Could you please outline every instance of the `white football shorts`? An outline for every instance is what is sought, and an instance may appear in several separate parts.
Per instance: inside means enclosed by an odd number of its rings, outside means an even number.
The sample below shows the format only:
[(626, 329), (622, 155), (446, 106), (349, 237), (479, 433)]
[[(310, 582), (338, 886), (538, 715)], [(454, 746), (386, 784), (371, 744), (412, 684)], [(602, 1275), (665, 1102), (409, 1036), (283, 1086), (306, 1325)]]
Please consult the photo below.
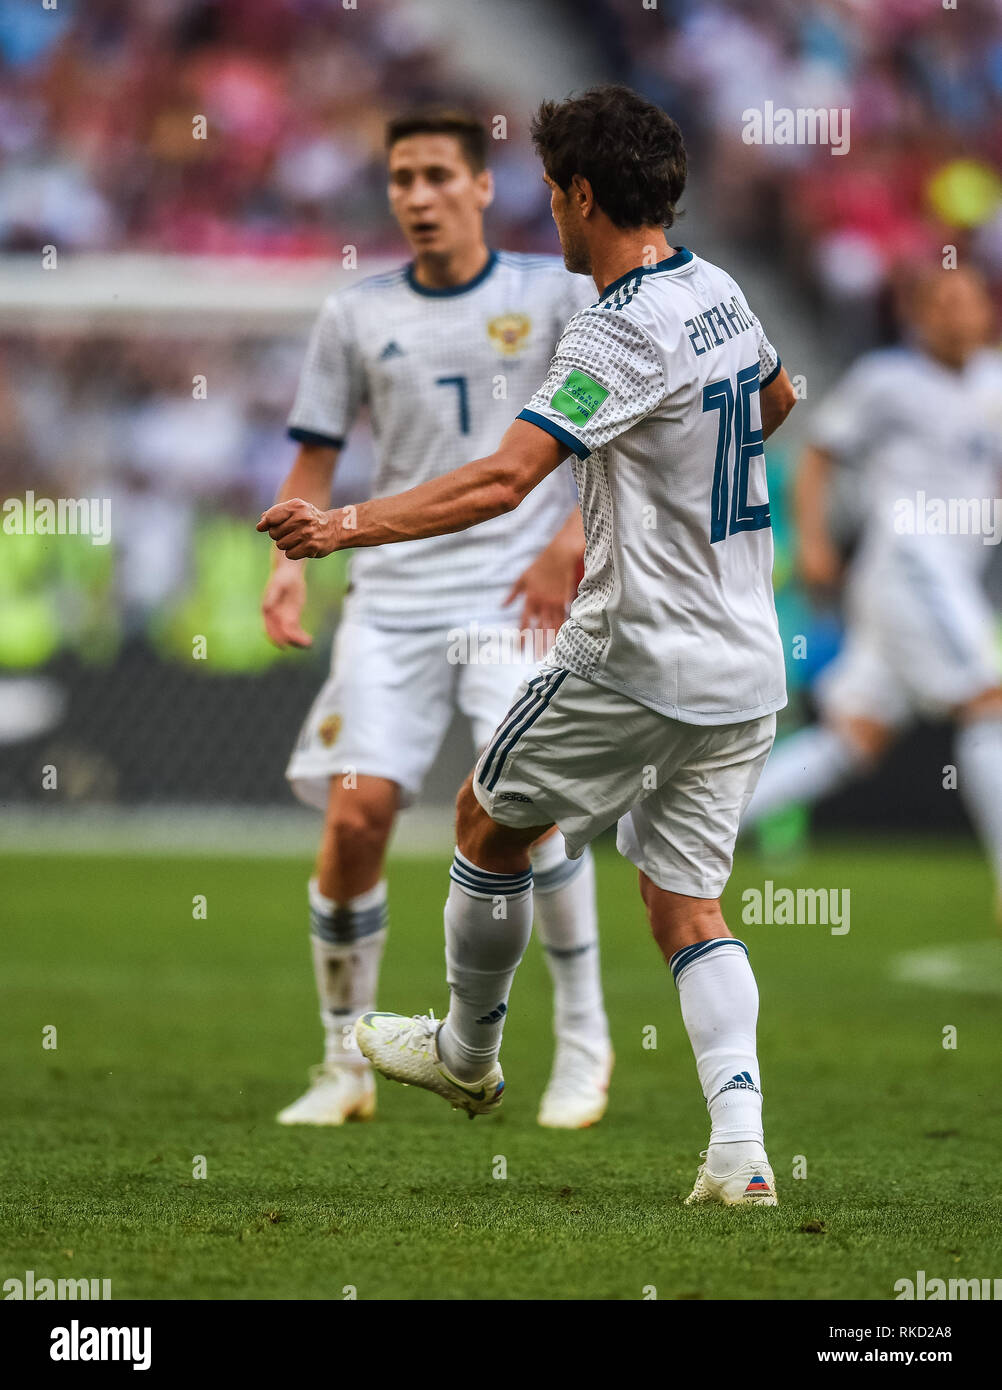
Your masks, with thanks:
[(538, 669), (540, 655), (530, 635), (523, 642), (515, 628), (479, 627), (421, 630), (388, 630), (347, 617), (342, 618), (333, 643), (331, 672), (308, 713), (285, 773), (296, 795), (307, 805), (326, 810), (331, 776), (350, 774), (386, 778), (399, 784), (402, 806), (416, 798), (457, 709), (470, 719), (475, 748), (482, 748), (499, 722), (520, 683)]
[(573, 859), (601, 832), (618, 821), (617, 849), (661, 888), (696, 897), (718, 897), (729, 878), (741, 815), (756, 785), (774, 739), (775, 714), (735, 724), (702, 727), (676, 721), (622, 695), (553, 666), (546, 666), (520, 687), (511, 706), (477, 763), (473, 784), (478, 801), (495, 821), (510, 826), (559, 825)]
[(948, 550), (901, 548), (896, 553), (895, 561), (865, 568), (851, 578), (847, 594), (847, 634), (842, 650), (819, 676), (814, 692), (828, 719), (852, 715), (872, 719), (890, 727), (901, 727), (918, 715), (941, 716), (1001, 683), (993, 610), (976, 572), (952, 562)]

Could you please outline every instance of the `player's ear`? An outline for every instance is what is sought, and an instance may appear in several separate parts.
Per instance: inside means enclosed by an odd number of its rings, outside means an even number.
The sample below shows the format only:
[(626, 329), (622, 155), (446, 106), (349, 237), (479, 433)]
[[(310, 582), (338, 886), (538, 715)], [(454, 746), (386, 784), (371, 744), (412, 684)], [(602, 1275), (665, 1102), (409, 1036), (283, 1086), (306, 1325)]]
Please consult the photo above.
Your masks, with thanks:
[(589, 180), (580, 175), (574, 174), (568, 192), (582, 217), (587, 217), (595, 207), (595, 201), (592, 187)]
[(479, 192), (478, 205), (480, 210), (485, 211), (494, 201), (495, 190), (493, 176), (490, 170), (485, 169), (478, 174), (475, 181)]

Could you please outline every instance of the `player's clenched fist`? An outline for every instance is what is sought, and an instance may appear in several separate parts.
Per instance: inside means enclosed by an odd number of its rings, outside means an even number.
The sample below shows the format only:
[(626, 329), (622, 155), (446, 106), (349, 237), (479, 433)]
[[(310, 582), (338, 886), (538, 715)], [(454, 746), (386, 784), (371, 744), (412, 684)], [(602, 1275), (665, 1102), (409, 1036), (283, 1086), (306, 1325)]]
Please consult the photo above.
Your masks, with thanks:
[(277, 547), (293, 559), (319, 558), (330, 554), (340, 548), (340, 529), (335, 511), (323, 511), (311, 503), (299, 498), (293, 498), (276, 504), (264, 512), (256, 528), (260, 532), (268, 532)]

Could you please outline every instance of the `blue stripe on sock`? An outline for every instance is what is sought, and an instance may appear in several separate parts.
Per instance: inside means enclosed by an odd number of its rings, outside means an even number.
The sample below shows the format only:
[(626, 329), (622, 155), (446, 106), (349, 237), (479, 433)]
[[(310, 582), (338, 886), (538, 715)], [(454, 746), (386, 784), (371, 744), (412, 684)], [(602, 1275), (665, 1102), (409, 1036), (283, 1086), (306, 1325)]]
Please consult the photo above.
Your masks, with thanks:
[(545, 870), (534, 870), (534, 891), (538, 893), (546, 893), (553, 892), (563, 887), (580, 873), (586, 865), (586, 858), (583, 856), (577, 860), (567, 859)]
[(531, 890), (531, 879), (527, 880), (521, 887), (501, 887), (483, 882), (471, 882), (465, 881), (450, 872), (450, 879), (463, 891), (471, 896), (489, 898), (506, 897), (515, 897)]
[(532, 873), (531, 865), (527, 870), (507, 874), (483, 869), (466, 860), (458, 852), (454, 855), (453, 866), (459, 871), (473, 877), (483, 875), (494, 881), (502, 881), (506, 880), (512, 882), (521, 881), (525, 879), (527, 875)]
[(531, 872), (520, 879), (500, 881), (490, 876), (477, 876), (471, 875), (454, 866), (450, 871), (450, 878), (460, 886), (476, 892), (487, 893), (491, 895), (514, 895), (522, 893), (532, 886)]
[(668, 964), (677, 986), (680, 974), (691, 965), (717, 948), (724, 946), (738, 946), (748, 956), (747, 946), (742, 942), (732, 937), (724, 937), (695, 943), (673, 954)]
[(310, 908), (311, 933), (331, 945), (349, 945), (377, 933), (386, 927), (388, 919), (388, 905), (384, 902), (371, 908), (360, 911), (347, 907), (337, 907), (330, 916), (320, 912), (314, 907)]
[(450, 871), (450, 878), (463, 888), (469, 891), (490, 896), (511, 896), (525, 892), (532, 887), (533, 877), (531, 868), (520, 874), (497, 874), (468, 865), (454, 858)]
[(593, 950), (598, 946), (598, 940), (596, 939), (588, 943), (570, 948), (558, 948), (543, 944), (546, 953), (556, 958), (572, 958)]

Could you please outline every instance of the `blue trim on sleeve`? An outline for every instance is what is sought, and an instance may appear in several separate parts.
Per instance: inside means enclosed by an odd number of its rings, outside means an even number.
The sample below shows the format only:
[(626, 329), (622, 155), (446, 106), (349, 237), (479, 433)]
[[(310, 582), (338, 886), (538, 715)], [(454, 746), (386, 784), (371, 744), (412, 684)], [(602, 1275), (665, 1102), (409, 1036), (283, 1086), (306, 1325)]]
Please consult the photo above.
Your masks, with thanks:
[(516, 418), (531, 423), (549, 434), (570, 449), (578, 458), (583, 460), (589, 457), (591, 450), (573, 435), (559, 425), (542, 415), (528, 409), (523, 409)]
[(343, 437), (332, 436), (294, 426), (290, 426), (287, 431), (288, 437), (294, 441), (302, 444), (336, 448), (341, 449), (344, 443)]
[(759, 384), (761, 389), (769, 385), (775, 380), (782, 368), (782, 361), (777, 357), (776, 366), (766, 379), (761, 380)]
[(485, 265), (477, 275), (463, 284), (441, 288), (433, 288), (422, 285), (416, 280), (414, 263), (412, 261), (406, 268), (406, 280), (411, 289), (422, 296), (437, 298), (451, 297), (463, 294), (477, 288), (491, 273), (498, 262), (498, 252), (491, 250)]

